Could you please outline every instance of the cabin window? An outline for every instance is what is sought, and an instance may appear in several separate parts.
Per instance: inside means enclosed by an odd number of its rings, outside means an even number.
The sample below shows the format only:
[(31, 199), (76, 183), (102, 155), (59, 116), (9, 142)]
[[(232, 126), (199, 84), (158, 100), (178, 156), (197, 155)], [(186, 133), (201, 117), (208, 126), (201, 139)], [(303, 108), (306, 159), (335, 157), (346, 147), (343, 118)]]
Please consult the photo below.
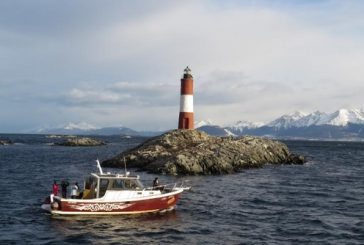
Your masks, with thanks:
[(83, 196), (81, 197), (84, 199), (91, 199), (96, 197), (96, 194), (95, 189), (97, 186), (97, 179), (91, 176), (91, 177), (86, 178), (84, 184)]
[(117, 179), (115, 180), (114, 181), (112, 187), (112, 189), (124, 189), (124, 181), (121, 179)]
[(89, 178), (85, 179), (85, 185), (84, 183), (85, 189), (91, 189), (96, 187), (97, 183), (97, 179), (96, 179), (92, 177), (87, 177)]
[(134, 184), (136, 183), (131, 180), (124, 180), (125, 182), (124, 181), (125, 185), (125, 188), (128, 189), (136, 189), (137, 186)]
[(132, 179), (128, 180), (124, 180), (125, 188), (128, 189), (143, 189), (143, 187), (141, 183), (138, 180)]
[(100, 179), (99, 195), (99, 198), (103, 197), (105, 194), (108, 187), (109, 181), (108, 179)]

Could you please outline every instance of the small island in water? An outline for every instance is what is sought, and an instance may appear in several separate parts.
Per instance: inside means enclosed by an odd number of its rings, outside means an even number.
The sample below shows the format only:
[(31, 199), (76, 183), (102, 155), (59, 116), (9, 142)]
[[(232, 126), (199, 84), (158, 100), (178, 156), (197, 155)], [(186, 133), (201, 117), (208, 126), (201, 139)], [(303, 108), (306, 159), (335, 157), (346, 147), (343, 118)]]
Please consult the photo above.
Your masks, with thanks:
[(275, 140), (258, 137), (247, 136), (238, 138), (228, 137), (216, 137), (197, 130), (190, 130), (178, 129), (150, 139), (136, 147), (128, 150), (112, 158), (102, 162), (103, 167), (124, 167), (124, 160), (128, 167), (133, 167), (154, 173), (158, 173), (174, 175), (212, 175), (233, 173), (245, 168), (254, 168), (261, 167), (267, 164), (302, 164), (306, 161), (305, 157), (289, 153), (288, 147), (283, 143)]
[(55, 145), (64, 146), (97, 146), (106, 145), (106, 143), (105, 142), (100, 140), (94, 139), (87, 137), (69, 137), (64, 141), (55, 143)]
[(12, 140), (6, 139), (0, 139), (0, 145), (11, 145), (15, 143), (11, 141)]

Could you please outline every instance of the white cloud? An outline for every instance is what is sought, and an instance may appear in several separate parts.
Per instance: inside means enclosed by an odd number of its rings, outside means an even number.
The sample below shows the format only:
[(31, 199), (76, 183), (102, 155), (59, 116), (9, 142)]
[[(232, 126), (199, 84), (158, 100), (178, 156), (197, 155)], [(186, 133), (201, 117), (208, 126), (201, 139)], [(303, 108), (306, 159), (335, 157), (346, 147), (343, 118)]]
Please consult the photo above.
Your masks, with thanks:
[(127, 105), (131, 107), (146, 106), (146, 107), (155, 106), (169, 106), (178, 100), (178, 87), (165, 84), (158, 84), (152, 83), (148, 84), (124, 82), (119, 82), (107, 86), (103, 88), (72, 88), (63, 98), (65, 104), (81, 106), (87, 107), (111, 105), (120, 106)]
[(72, 89), (69, 94), (69, 96), (70, 102), (77, 103), (89, 104), (98, 103), (119, 103), (129, 98), (130, 98), (130, 96), (121, 94), (119, 94), (109, 91), (98, 91), (88, 90)]

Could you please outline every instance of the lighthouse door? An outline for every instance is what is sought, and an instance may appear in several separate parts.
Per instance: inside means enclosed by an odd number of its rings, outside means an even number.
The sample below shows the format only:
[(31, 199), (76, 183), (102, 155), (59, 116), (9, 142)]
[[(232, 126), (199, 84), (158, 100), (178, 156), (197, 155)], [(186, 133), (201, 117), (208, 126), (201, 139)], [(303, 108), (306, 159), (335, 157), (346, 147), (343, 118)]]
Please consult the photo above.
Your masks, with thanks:
[(189, 118), (184, 118), (183, 121), (183, 129), (188, 129), (189, 127)]

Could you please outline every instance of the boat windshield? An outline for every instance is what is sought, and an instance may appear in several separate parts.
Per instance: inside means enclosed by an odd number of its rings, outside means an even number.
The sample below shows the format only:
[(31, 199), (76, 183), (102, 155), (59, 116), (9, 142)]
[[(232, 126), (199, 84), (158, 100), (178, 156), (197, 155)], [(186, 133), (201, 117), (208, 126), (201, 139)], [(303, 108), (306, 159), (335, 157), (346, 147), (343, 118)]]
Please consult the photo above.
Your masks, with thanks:
[(109, 178), (105, 176), (99, 178), (92, 176), (85, 179), (85, 188), (83, 192), (82, 198), (87, 199), (100, 198), (104, 196), (107, 190), (118, 190), (122, 191), (127, 190), (140, 190), (144, 189), (143, 184), (136, 178), (119, 178), (111, 177)]
[(137, 179), (110, 179), (110, 183), (111, 182), (108, 189), (115, 190), (140, 190), (144, 188), (141, 182)]

